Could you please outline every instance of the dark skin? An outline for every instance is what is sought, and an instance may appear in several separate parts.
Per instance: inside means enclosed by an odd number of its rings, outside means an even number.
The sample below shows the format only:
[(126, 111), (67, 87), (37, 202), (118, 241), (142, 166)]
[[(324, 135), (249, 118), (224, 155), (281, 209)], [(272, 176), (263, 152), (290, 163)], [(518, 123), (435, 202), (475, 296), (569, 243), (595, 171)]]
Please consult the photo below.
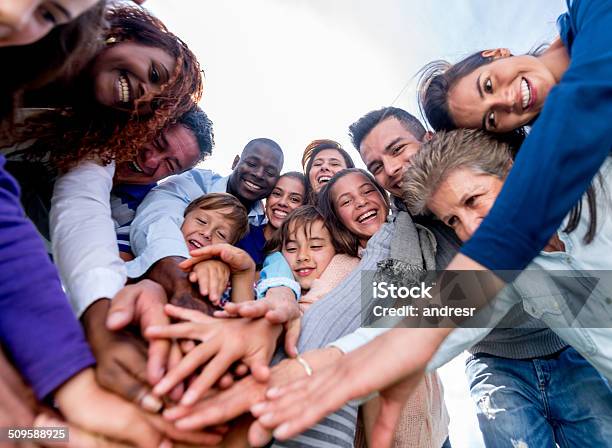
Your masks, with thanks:
[[(232, 166), (233, 170), (228, 181), (227, 192), (235, 196), (249, 210), (255, 202), (264, 198), (270, 194), (276, 183), (283, 165), (283, 155), (281, 151), (262, 139), (256, 139), (247, 144), (241, 155), (236, 157)], [(198, 291), (197, 285), (190, 282), (188, 278), (188, 274), (179, 268), (178, 264), (186, 259), (174, 256), (161, 259), (152, 266), (147, 274), (148, 278), (162, 285), (168, 296), (170, 304), (186, 308), (198, 310), (212, 316), (214, 309), (208, 301), (204, 301)]]

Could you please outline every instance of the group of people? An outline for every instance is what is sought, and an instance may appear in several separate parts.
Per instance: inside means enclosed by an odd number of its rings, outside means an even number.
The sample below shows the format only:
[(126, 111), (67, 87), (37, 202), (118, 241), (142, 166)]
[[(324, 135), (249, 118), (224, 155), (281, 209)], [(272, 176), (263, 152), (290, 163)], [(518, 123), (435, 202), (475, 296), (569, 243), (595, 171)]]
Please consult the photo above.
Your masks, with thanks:
[[(560, 446), (609, 446), (612, 442), (612, 345), (610, 285), (605, 271), (611, 270), (610, 169), (612, 94), (612, 6), (604, 0), (572, 0), (558, 21), (560, 37), (537, 54), (516, 56), (505, 49), (481, 50), (456, 64), (435, 61), (422, 70), (418, 102), (431, 131), (413, 114), (393, 106), (367, 112), (349, 126), (349, 135), (367, 170), (359, 169), (341, 144), (329, 139), (314, 140), (303, 150), (302, 171), (283, 172), (285, 151), (271, 138), (255, 138), (247, 143), (225, 177), (196, 165), (213, 152), (213, 123), (198, 105), (204, 88), (199, 63), (186, 44), (138, 2), (112, 4), (104, 0), (17, 0), (0, 4), (0, 52), (22, 62), (0, 77), (0, 427), (69, 427), (67, 447), (274, 446), (451, 447), (444, 393), (436, 369), (467, 349), (466, 374), (486, 447)], [(415, 317), (390, 325), (361, 326), (377, 302), (371, 291), (374, 281), (417, 285), (426, 273), (448, 271), (475, 271), (481, 284), (476, 317), (434, 326)], [(442, 306), (452, 306), (453, 297), (436, 296)], [(40, 439), (33, 446), (59, 446)]]

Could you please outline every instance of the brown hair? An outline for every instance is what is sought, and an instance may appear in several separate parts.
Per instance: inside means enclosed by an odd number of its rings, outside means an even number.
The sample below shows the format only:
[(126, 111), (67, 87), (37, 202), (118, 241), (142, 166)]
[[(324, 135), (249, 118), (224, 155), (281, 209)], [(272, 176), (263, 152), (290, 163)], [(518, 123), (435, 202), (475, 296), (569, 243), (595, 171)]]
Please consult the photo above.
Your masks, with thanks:
[[(152, 92), (138, 99), (136, 103), (151, 102), (153, 113), (146, 117), (141, 116), (137, 109), (128, 114), (102, 106), (91, 100), (91, 93), (81, 95), (85, 101), (77, 99), (78, 91), (72, 97), (74, 104), (38, 115), (26, 121), (20, 132), (19, 142), (35, 137), (39, 140), (26, 152), (33, 158), (44, 159), (47, 155), (52, 164), (63, 171), (83, 160), (94, 158), (104, 163), (128, 161), (135, 157), (139, 149), (156, 138), (162, 130), (173, 124), (200, 100), (202, 92), (202, 79), (199, 65), (196, 58), (183, 41), (169, 31), (161, 21), (140, 7), (123, 5), (108, 11), (106, 16), (110, 26), (105, 38), (112, 44), (131, 41), (163, 49), (176, 58), (176, 66), (168, 81), (161, 88), (161, 92), (156, 94)], [(91, 89), (89, 69), (81, 74), (76, 86)]]
[(228, 243), (235, 244), (249, 233), (248, 217), (248, 213), (245, 207), (237, 198), (230, 194), (226, 193), (209, 193), (198, 198), (191, 202), (185, 210), (184, 217), (194, 210), (199, 209), (207, 211), (216, 211), (230, 208), (229, 212), (222, 214), (235, 225), (232, 226), (233, 239)]
[(316, 207), (312, 205), (305, 205), (292, 210), (285, 219), (279, 228), (275, 230), (271, 238), (266, 242), (265, 249), (266, 253), (281, 251), (289, 236), (290, 228), (293, 224), (295, 231), (303, 228), (308, 237), (313, 223), (318, 221), (322, 222), (329, 232), (331, 237), (331, 241), (337, 254), (348, 253), (346, 247), (329, 226), (320, 210)]
[(302, 159), (302, 165), (306, 181), (305, 201), (312, 204), (316, 204), (317, 200), (315, 192), (310, 183), (309, 176), (314, 160), (319, 153), (325, 150), (335, 150), (342, 156), (348, 168), (354, 168), (354, 163), (347, 151), (342, 148), (341, 144), (333, 140), (327, 139), (317, 139), (319, 140), (314, 140), (305, 148)]
[(349, 168), (336, 173), (328, 183), (324, 186), (319, 195), (319, 207), (325, 219), (327, 225), (342, 243), (346, 253), (357, 258), (360, 245), (359, 238), (349, 230), (339, 218), (337, 212), (331, 193), (333, 187), (338, 180), (351, 173), (358, 173), (365, 177), (378, 191), (381, 194), (388, 209), (390, 209), (388, 193), (378, 184), (371, 174), (362, 169), (356, 168)]
[(97, 4), (70, 22), (56, 27), (40, 40), (28, 45), (3, 47), (0, 51), (0, 58), (4, 61), (12, 61), (16, 63), (10, 69), (0, 71), (0, 108), (1, 134), (5, 139), (11, 134), (14, 123), (14, 113), (17, 108), (21, 107), (23, 95), (28, 91), (39, 88), (54, 81), (59, 78), (71, 78), (85, 67), (102, 47), (103, 41), (101, 37), (105, 24), (104, 14), (107, 0), (100, 0)]

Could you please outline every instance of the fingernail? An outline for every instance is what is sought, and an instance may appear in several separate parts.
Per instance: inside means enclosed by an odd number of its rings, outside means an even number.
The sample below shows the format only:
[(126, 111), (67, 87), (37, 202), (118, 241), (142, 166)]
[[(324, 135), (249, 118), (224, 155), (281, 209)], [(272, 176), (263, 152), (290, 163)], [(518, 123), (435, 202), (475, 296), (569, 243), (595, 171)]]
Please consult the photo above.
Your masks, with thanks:
[(170, 381), (166, 379), (162, 379), (153, 389), (153, 392), (157, 395), (163, 395), (166, 391), (171, 386)]
[(293, 349), (294, 353), (296, 356), (300, 354), (299, 353), (297, 346), (294, 346)]
[(285, 438), (290, 428), (289, 424), (288, 423), (284, 423), (277, 428), (273, 432), (273, 436), (280, 439)]
[(261, 424), (265, 426), (270, 425), (273, 421), (274, 414), (270, 412), (271, 413), (267, 413), (259, 417), (258, 420)]
[(185, 405), (187, 406), (192, 405), (196, 401), (198, 397), (196, 393), (193, 391), (187, 391), (183, 397), (180, 403), (181, 405)]
[(140, 404), (142, 408), (148, 411), (157, 413), (162, 407), (162, 402), (156, 397), (150, 394), (146, 394), (141, 400)]
[(272, 387), (274, 388), (270, 388), (266, 393), (266, 397), (272, 399), (278, 398), (281, 394), (281, 389), (276, 387)]
[(171, 448), (173, 447), (172, 442), (167, 439), (164, 439), (160, 445), (159, 444), (159, 448)]
[(266, 404), (265, 402), (260, 402), (262, 403), (258, 403), (252, 406), (250, 410), (253, 415), (257, 417), (257, 414), (261, 414), (265, 409), (267, 405)]
[(113, 326), (121, 325), (125, 320), (128, 317), (126, 312), (121, 311), (117, 311), (112, 313), (107, 317), (107, 326)]

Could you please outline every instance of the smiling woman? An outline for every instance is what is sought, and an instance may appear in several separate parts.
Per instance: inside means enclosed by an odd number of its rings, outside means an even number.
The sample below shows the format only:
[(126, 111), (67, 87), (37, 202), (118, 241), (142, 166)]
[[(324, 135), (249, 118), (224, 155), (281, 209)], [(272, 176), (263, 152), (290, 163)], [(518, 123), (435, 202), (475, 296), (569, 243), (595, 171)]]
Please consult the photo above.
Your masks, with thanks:
[(302, 164), (307, 181), (308, 190), (306, 196), (309, 203), (316, 204), (317, 200), (317, 196), (326, 183), (338, 172), (344, 169), (350, 168), (354, 168), (354, 163), (351, 157), (342, 147), (339, 143), (332, 140), (323, 139), (313, 141), (305, 148), (302, 159)]
[(0, 2), (0, 46), (17, 46), (30, 44), (42, 38), (54, 28), (67, 23), (76, 18), (95, 4), (97, 0), (57, 0), (53, 1), (43, 0), (12, 0)]

